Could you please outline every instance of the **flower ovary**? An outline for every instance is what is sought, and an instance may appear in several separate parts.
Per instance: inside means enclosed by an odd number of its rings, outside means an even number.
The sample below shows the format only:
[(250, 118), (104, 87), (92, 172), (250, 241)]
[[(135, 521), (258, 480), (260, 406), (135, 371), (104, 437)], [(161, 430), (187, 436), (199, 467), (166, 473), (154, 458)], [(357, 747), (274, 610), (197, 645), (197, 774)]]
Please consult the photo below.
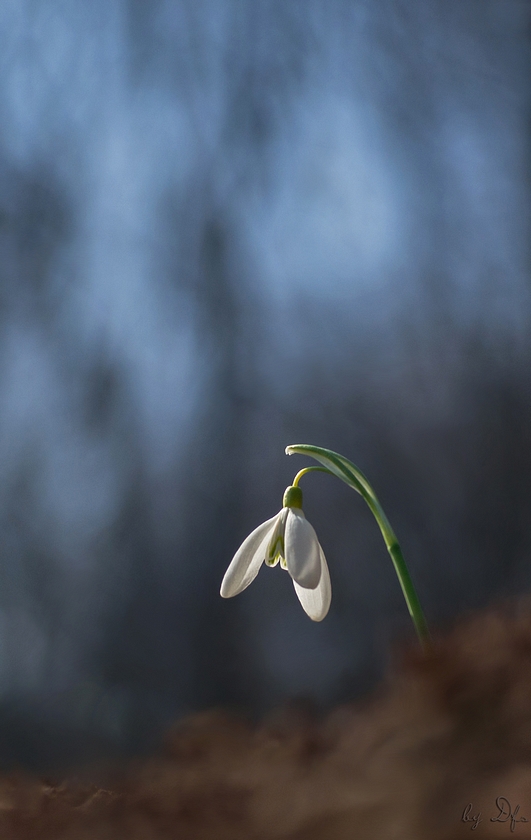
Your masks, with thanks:
[(289, 486), (286, 490), (284, 494), (283, 501), (283, 507), (288, 508), (297, 508), (302, 509), (303, 496), (302, 491), (298, 486)]

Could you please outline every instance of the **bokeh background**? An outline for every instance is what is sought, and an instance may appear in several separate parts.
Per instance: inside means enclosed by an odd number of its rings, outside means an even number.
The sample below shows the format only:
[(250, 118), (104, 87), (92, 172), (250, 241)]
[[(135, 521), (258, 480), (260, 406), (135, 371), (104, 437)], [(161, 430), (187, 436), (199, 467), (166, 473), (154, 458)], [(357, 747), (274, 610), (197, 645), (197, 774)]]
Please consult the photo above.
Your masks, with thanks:
[(0, 18), (0, 762), (37, 768), (150, 748), (170, 723), (195, 710), (224, 705), (260, 715), (291, 697), (308, 697), (323, 707), (359, 697), (375, 686), (395, 644), (414, 637), (401, 593), (375, 522), (359, 497), (337, 480), (318, 474), (303, 479), (306, 511), (328, 556), (334, 593), (330, 615), (314, 625), (301, 610), (287, 574), (265, 568), (247, 592), (228, 602), (218, 596), (223, 571), (246, 534), (280, 508), (283, 490), (307, 460), (283, 455), (287, 443), (312, 443), (340, 451), (368, 473), (395, 528), (432, 626), (443, 626), (461, 613), (531, 588), (530, 192), (531, 8), (528, 0), (80, 0), (2, 0)]

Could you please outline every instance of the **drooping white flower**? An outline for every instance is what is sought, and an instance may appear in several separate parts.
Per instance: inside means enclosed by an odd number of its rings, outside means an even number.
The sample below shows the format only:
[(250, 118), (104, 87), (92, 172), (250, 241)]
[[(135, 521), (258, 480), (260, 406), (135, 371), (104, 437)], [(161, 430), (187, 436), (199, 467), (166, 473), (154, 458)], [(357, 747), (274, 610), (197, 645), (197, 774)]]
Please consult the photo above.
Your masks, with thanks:
[(279, 513), (256, 528), (245, 540), (236, 553), (226, 572), (221, 585), (220, 595), (225, 598), (233, 597), (247, 588), (257, 575), (263, 563), (269, 566), (281, 565), (292, 577), (296, 593), (304, 609), (312, 620), (320, 621), (328, 614), (331, 598), (331, 585), (327, 563), (313, 527), (306, 519), (301, 507), (302, 493), (298, 487), (289, 487), (284, 495), (284, 506)]

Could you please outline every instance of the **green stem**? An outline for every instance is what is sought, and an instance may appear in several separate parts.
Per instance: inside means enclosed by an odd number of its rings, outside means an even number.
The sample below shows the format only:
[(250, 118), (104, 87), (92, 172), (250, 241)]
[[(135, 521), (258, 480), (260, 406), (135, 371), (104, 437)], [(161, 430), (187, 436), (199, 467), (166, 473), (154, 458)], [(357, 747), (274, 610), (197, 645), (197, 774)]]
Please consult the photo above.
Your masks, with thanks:
[(306, 454), (325, 465), (324, 467), (309, 467), (299, 471), (292, 485), (297, 486), (299, 478), (307, 472), (318, 470), (335, 475), (362, 495), (378, 523), (387, 548), (390, 555), (411, 617), (423, 649), (428, 649), (431, 641), (427, 624), (412, 580), (396, 536), (380, 504), (372, 487), (362, 472), (352, 462), (335, 452), (315, 446), (300, 444), (286, 447), (286, 454)]
[(326, 467), (320, 467), (313, 466), (304, 468), (299, 471), (292, 482), (292, 486), (297, 487), (300, 479), (304, 475), (310, 472), (318, 471), (326, 473), (333, 475)]

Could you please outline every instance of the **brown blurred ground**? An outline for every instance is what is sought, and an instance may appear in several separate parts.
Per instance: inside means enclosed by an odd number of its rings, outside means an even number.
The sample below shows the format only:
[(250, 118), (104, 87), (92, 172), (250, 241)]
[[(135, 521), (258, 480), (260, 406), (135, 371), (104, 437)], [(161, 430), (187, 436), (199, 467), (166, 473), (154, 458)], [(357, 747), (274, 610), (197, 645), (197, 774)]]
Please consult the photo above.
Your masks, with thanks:
[[(298, 708), (285, 709), (258, 727), (216, 712), (192, 717), (170, 733), (162, 754), (134, 763), (125, 772), (106, 779), (105, 786), (68, 783), (58, 786), (24, 776), (0, 779), (0, 837), (48, 840), (176, 838), (183, 840), (354, 840), (401, 840), (500, 837), (531, 838), (531, 603), (514, 604), (468, 618), (436, 641), (429, 657), (414, 649), (403, 654), (394, 674), (363, 707), (341, 707), (322, 721)], [(526, 817), (530, 822), (514, 822), (496, 806), (496, 797), (505, 797), (517, 819)], [(479, 825), (461, 819), (468, 803), (470, 818), (481, 812)], [(499, 814), (504, 822), (490, 821)]]

